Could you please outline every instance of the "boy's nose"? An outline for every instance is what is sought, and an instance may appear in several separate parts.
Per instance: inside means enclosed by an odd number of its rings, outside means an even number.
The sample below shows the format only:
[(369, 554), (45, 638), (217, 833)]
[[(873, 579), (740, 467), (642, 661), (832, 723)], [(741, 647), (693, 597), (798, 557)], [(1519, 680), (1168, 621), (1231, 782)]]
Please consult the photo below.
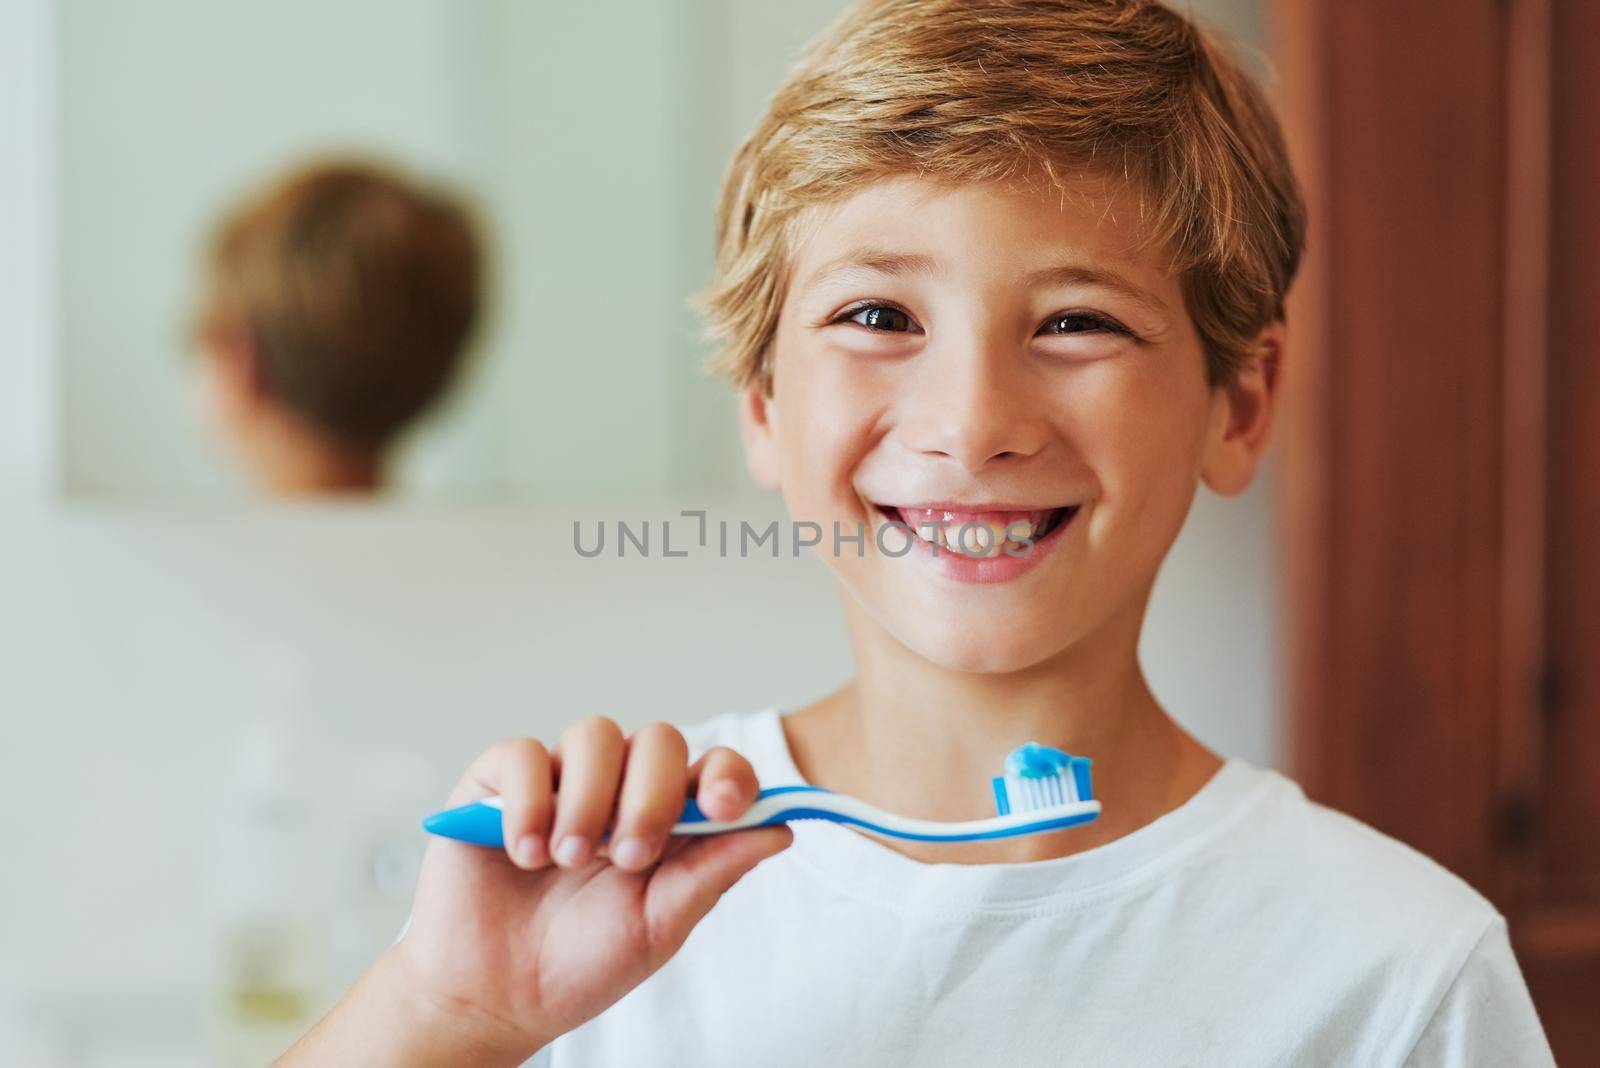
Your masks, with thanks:
[(953, 460), (966, 471), (977, 472), (989, 463), (1034, 455), (1044, 447), (1049, 433), (1047, 422), (1040, 416), (1036, 394), (1007, 356), (977, 355), (969, 348), (965, 356), (926, 360), (919, 369), (913, 385), (899, 407), (896, 429), (903, 445), (921, 454)]

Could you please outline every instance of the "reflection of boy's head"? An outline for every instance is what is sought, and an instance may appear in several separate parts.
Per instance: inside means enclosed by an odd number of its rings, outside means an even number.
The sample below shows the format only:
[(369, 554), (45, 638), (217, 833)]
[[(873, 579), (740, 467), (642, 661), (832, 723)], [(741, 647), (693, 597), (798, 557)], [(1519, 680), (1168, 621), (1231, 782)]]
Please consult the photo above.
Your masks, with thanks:
[(231, 386), (333, 448), (352, 454), (376, 454), (441, 395), (457, 367), (479, 310), (482, 257), (477, 231), (465, 208), (442, 193), (422, 188), (394, 172), (368, 165), (334, 162), (300, 168), (236, 207), (219, 225), (210, 245), (206, 296), (198, 321), (199, 343), (214, 360), (226, 363)]

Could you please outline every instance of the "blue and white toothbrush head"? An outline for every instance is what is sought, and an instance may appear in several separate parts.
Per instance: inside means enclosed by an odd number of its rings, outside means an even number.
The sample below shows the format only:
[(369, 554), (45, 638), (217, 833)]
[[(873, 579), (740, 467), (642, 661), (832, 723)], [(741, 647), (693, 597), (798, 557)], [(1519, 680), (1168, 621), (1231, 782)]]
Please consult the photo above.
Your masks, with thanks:
[[(677, 835), (718, 834), (800, 820), (822, 820), (857, 826), (873, 833), (910, 840), (952, 842), (988, 840), (1051, 832), (1091, 821), (1100, 815), (1101, 803), (1093, 797), (1090, 775), (1091, 760), (1030, 742), (1008, 755), (1003, 775), (992, 780), (998, 815), (974, 821), (948, 822), (914, 819), (885, 812), (853, 797), (812, 786), (788, 786), (765, 789), (737, 821), (709, 821), (693, 800), (687, 801), (681, 818), (670, 833)], [(503, 846), (500, 798), (490, 797), (431, 815), (422, 824), (432, 834), (480, 845)]]
[(1058, 749), (1029, 742), (1010, 753), (1005, 761), (1004, 774), (992, 780), (998, 812), (1003, 816), (1014, 811), (1031, 812), (1093, 799), (1089, 758), (1071, 756)]

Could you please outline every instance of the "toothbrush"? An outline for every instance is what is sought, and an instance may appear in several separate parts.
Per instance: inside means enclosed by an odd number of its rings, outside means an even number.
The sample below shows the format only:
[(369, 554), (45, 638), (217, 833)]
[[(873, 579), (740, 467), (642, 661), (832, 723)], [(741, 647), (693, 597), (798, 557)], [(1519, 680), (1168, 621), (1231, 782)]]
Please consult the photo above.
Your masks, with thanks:
[[(735, 821), (717, 821), (707, 818), (692, 799), (686, 802), (680, 821), (670, 830), (673, 835), (711, 835), (801, 820), (821, 820), (857, 826), (874, 833), (909, 840), (958, 842), (989, 840), (1048, 832), (1092, 821), (1100, 814), (1101, 803), (1092, 796), (1089, 759), (1030, 742), (1008, 754), (1003, 774), (991, 780), (998, 812), (993, 818), (959, 822), (944, 822), (910, 818), (888, 813), (850, 796), (812, 786), (782, 786), (762, 790), (749, 809)], [(494, 796), (433, 814), (423, 820), (423, 828), (432, 834), (484, 846), (503, 847), (501, 798)]]

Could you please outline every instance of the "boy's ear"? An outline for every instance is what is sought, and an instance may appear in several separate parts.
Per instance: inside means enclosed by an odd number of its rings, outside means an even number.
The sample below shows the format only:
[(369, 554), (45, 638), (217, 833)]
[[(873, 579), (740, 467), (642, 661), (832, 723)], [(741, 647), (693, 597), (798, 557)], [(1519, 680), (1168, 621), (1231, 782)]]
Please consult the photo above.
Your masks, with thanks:
[(744, 389), (739, 398), (739, 421), (741, 438), (744, 448), (747, 468), (755, 482), (762, 488), (771, 491), (780, 490), (780, 467), (777, 437), (777, 408), (775, 400), (766, 394), (758, 384)]
[(1286, 331), (1282, 321), (1274, 321), (1262, 329), (1254, 343), (1255, 358), (1242, 368), (1233, 383), (1213, 389), (1213, 405), (1201, 473), (1202, 480), (1215, 492), (1227, 496), (1239, 494), (1251, 484), (1267, 445), (1278, 396), (1279, 375)]

